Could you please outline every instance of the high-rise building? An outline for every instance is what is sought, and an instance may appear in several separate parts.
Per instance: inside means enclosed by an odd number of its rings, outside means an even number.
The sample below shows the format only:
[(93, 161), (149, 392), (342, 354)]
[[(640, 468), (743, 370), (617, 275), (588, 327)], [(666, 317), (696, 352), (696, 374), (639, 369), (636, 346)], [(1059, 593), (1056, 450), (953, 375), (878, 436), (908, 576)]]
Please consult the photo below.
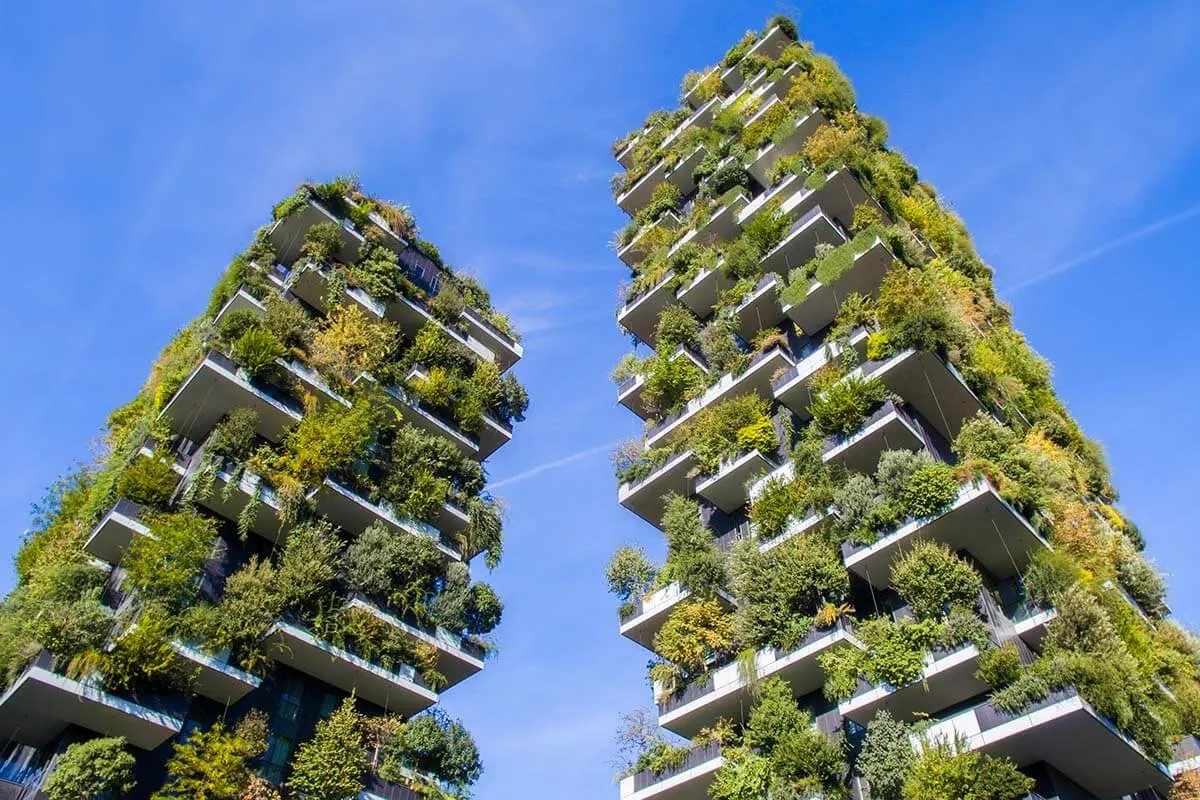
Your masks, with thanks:
[(656, 710), (627, 716), (621, 746), (631, 753), (619, 786), (620, 800), (844, 797), (919, 800), (960, 798), (1165, 798), (1176, 776), (1199, 764), (1200, 698), (1196, 641), (1168, 618), (1163, 581), (1143, 555), (1142, 535), (1119, 510), (1101, 449), (1082, 432), (1050, 386), (1050, 369), (1017, 331), (963, 225), (888, 140), (885, 123), (858, 110), (851, 85), (832, 60), (798, 39), (795, 22), (781, 16), (738, 41), (717, 65), (684, 78), (680, 108), (650, 113), (643, 126), (614, 144), (616, 204), (632, 218), (614, 245), (633, 275), (616, 318), (642, 344), (615, 369), (619, 402), (645, 421), (644, 434), (617, 452), (619, 502), (665, 535), (665, 561), (653, 565), (641, 547), (622, 546), (608, 568), (622, 635), (653, 652), (649, 672)]
[(422, 240), (408, 208), (363, 194), (356, 180), (340, 178), (325, 184), (305, 184), (282, 202), (217, 284), (206, 311), (170, 341), (137, 397), (108, 416), (103, 456), (55, 485), (16, 560), (18, 585), (0, 608), (0, 797), (269, 797), (406, 798), (458, 796), (480, 775), (480, 756), (466, 728), (437, 708), (442, 693), (483, 669), (503, 606), (491, 587), (470, 575), (473, 558), (494, 566), (501, 552), (501, 509), (485, 488), (484, 459), (508, 442), (527, 405), (525, 391), (509, 371), (523, 353), (517, 337), (479, 282), (444, 265), (436, 246)]

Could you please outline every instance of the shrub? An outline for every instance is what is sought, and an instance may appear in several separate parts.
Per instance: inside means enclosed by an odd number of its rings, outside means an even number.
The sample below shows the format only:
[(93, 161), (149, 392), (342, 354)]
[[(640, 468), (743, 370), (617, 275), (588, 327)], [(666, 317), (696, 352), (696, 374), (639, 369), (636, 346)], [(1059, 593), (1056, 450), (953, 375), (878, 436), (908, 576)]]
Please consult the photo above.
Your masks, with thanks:
[(459, 721), (450, 718), (442, 711), (436, 709), (408, 720), (385, 747), (380, 774), (386, 780), (397, 781), (403, 778), (402, 767), (433, 776), (444, 784), (460, 789), (470, 786), (479, 778), (483, 770), (478, 749), (471, 735)]
[(908, 602), (918, 616), (929, 617), (942, 614), (947, 608), (957, 605), (973, 607), (982, 588), (982, 581), (976, 570), (938, 541), (923, 541), (893, 560), (891, 583), (896, 592)]
[(668, 181), (664, 181), (656, 186), (652, 192), (651, 197), (647, 205), (638, 212), (636, 219), (640, 228), (658, 220), (668, 211), (678, 211), (681, 200), (681, 192), (676, 185)]
[(667, 554), (663, 567), (659, 573), (659, 579), (666, 584), (675, 581), (699, 597), (710, 597), (726, 583), (725, 566), (715, 546), (711, 532), (701, 520), (699, 507), (696, 502), (681, 496), (673, 494), (666, 497), (662, 526), (667, 542)]
[(234, 730), (226, 730), (219, 720), (206, 730), (194, 730), (185, 743), (173, 745), (174, 754), (167, 764), (167, 778), (161, 790), (154, 794), (154, 800), (165, 800), (169, 798), (227, 798), (240, 797), (243, 789), (249, 784), (252, 773), (249, 764), (267, 748), (267, 721), (263, 712), (252, 711), (242, 719)]
[(908, 516), (916, 518), (930, 517), (943, 511), (951, 505), (958, 495), (959, 485), (952, 467), (944, 463), (929, 463), (920, 467), (912, 473), (900, 494), (899, 498)]
[(160, 513), (148, 515), (145, 522), (154, 537), (134, 536), (123, 562), (127, 572), (126, 586), (138, 592), (144, 600), (156, 600), (174, 608), (185, 607), (196, 591), (195, 579), (201, 572), (211, 553), (216, 536), (216, 527), (212, 520), (191, 512), (182, 512), (172, 514)]
[(739, 598), (737, 617), (739, 639), (754, 648), (770, 645), (784, 651), (792, 650), (811, 630), (814, 617), (826, 603), (840, 603), (849, 592), (848, 574), (838, 554), (830, 544), (816, 537), (800, 534), (763, 553), (754, 542), (739, 543), (731, 563), (734, 590)]
[(70, 745), (59, 759), (43, 788), (49, 800), (91, 800), (95, 798), (123, 796), (132, 791), (136, 783), (134, 776), (135, 758), (126, 750), (124, 737), (90, 739)]
[(649, 365), (643, 390), (643, 401), (651, 413), (657, 416), (664, 416), (680, 409), (704, 387), (704, 375), (690, 358), (676, 358), (660, 355), (653, 358)]
[(699, 336), (699, 345), (707, 363), (716, 374), (723, 374), (727, 372), (738, 373), (749, 360), (748, 355), (742, 350), (734, 336), (731, 321), (719, 319), (701, 329)]
[(777, 478), (771, 478), (762, 486), (749, 511), (750, 520), (754, 523), (756, 537), (762, 541), (767, 541), (783, 534), (790, 521), (805, 510), (803, 493), (800, 484), (795, 481), (784, 481)]
[(376, 372), (392, 356), (398, 337), (398, 328), (390, 322), (371, 320), (358, 304), (344, 304), (331, 309), (324, 322), (313, 338), (310, 360), (312, 366), (342, 385), (349, 385), (364, 372)]
[(292, 770), (286, 785), (291, 792), (301, 793), (311, 800), (341, 800), (362, 790), (367, 754), (354, 705), (354, 698), (345, 699), (329, 718), (318, 722), (312, 738), (301, 744), (292, 761)]
[(792, 218), (777, 206), (769, 206), (760, 210), (744, 228), (742, 236), (752, 243), (758, 254), (766, 254), (780, 243), (792, 226)]
[(896, 720), (885, 710), (878, 713), (867, 725), (865, 742), (856, 762), (857, 771), (869, 782), (871, 795), (876, 800), (901, 800), (904, 782), (915, 760), (908, 726)]
[(259, 419), (257, 412), (250, 407), (238, 407), (231, 410), (227, 416), (215, 426), (206, 444), (206, 451), (215, 455), (228, 457), (238, 463), (244, 463), (253, 451), (256, 439)]
[(706, 184), (706, 190), (711, 197), (722, 198), (730, 191), (738, 188), (748, 189), (750, 185), (750, 175), (738, 160), (732, 160), (716, 169), (709, 177)]
[(154, 458), (137, 457), (121, 475), (117, 485), (117, 493), (122, 496), (140, 504), (162, 508), (166, 506), (179, 482), (179, 477), (167, 462)]
[(998, 759), (972, 751), (958, 752), (956, 746), (942, 739), (934, 743), (923, 745), (920, 754), (904, 781), (902, 793), (903, 800), (944, 800), (948, 798), (979, 798), (983, 800), (1018, 800), (1033, 788), (1034, 780), (1020, 773), (1010, 761)]
[(286, 349), (273, 334), (262, 328), (255, 327), (245, 331), (232, 345), (232, 358), (251, 375), (256, 377), (264, 373), (274, 365), (277, 359), (286, 355)]
[(1120, 584), (1147, 614), (1156, 618), (1163, 618), (1167, 612), (1167, 607), (1165, 602), (1166, 588), (1162, 578), (1148, 561), (1138, 553), (1130, 553), (1117, 564), (1117, 576)]
[(609, 591), (616, 595), (623, 603), (627, 603), (646, 594), (654, 584), (657, 571), (647, 558), (643, 548), (629, 545), (622, 545), (614, 553), (606, 569), (606, 577), (609, 587)]
[(874, 408), (884, 401), (888, 393), (882, 382), (875, 378), (864, 379), (854, 374), (832, 384), (813, 400), (809, 408), (817, 430), (826, 435), (848, 435), (856, 431)]
[(896, 269), (888, 272), (881, 285), (877, 302), (880, 321), (893, 344), (900, 349), (910, 348), (943, 354), (964, 342), (966, 337), (961, 324), (949, 307), (944, 294), (927, 271), (912, 269)]
[(681, 430), (680, 439), (690, 445), (700, 472), (705, 474), (715, 472), (723, 460), (752, 449), (771, 455), (778, 449), (778, 441), (769, 413), (769, 403), (753, 395), (745, 395), (707, 406), (695, 415)]
[(305, 235), (301, 251), (304, 256), (317, 262), (326, 263), (332, 263), (337, 260), (341, 245), (341, 236), (340, 227), (336, 222), (329, 221), (315, 224), (309, 228)]
[(694, 315), (684, 306), (680, 304), (672, 304), (664, 308), (659, 317), (656, 330), (658, 353), (668, 356), (680, 345), (694, 347), (697, 343), (697, 338), (699, 331), (699, 325)]
[(978, 668), (975, 677), (996, 689), (1001, 689), (1010, 685), (1020, 678), (1022, 670), (1020, 656), (1016, 647), (1009, 642), (998, 648), (986, 650), (980, 655)]
[(771, 763), (766, 757), (756, 754), (747, 747), (742, 746), (723, 750), (724, 764), (713, 774), (713, 780), (709, 788), (709, 797), (713, 800), (756, 800), (767, 797), (772, 783)]
[(396, 533), (381, 524), (373, 524), (367, 528), (346, 547), (339, 570), (347, 582), (367, 595), (383, 601), (395, 607), (403, 613), (412, 613), (419, 616), (426, 613), (435, 595), (443, 570), (443, 556), (432, 538), (412, 533)]
[(732, 651), (734, 644), (734, 617), (715, 599), (692, 599), (677, 606), (656, 634), (653, 643), (655, 652), (668, 661), (693, 674), (703, 671), (708, 660), (714, 656), (718, 658)]

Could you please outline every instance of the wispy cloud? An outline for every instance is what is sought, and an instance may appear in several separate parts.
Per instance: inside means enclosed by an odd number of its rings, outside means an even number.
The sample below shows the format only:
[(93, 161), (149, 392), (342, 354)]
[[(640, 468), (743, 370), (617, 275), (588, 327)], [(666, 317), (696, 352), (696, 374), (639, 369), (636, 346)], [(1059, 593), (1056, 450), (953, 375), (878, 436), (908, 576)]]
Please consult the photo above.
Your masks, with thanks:
[(1152, 235), (1186, 220), (1200, 215), (1200, 204), (1165, 217), (1125, 235), (1113, 239), (1087, 251), (1078, 256), (1004, 289), (1001, 293), (1010, 296), (1043, 282), (1132, 243)]
[(496, 489), (522, 481), (543, 473), (560, 468), (610, 450), (620, 444), (620, 439), (565, 456), (536, 466), (494, 482), (490, 484), (490, 489)]

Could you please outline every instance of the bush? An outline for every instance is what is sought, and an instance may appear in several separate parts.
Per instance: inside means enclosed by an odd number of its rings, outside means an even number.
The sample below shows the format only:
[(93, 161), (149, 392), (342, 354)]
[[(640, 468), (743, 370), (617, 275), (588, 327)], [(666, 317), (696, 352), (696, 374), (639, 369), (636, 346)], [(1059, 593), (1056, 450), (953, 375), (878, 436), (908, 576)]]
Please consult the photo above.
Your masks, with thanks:
[(933, 516), (947, 509), (957, 497), (959, 492), (959, 485), (952, 467), (944, 463), (929, 463), (918, 468), (910, 477), (900, 494), (899, 498), (908, 516), (914, 518), (923, 518)]
[(155, 458), (137, 457), (121, 475), (117, 485), (117, 493), (121, 496), (143, 505), (165, 508), (179, 482), (179, 476), (166, 461)]
[(122, 564), (127, 571), (126, 586), (135, 591), (145, 600), (155, 600), (174, 608), (185, 607), (196, 592), (195, 578), (200, 575), (211, 553), (216, 536), (216, 527), (213, 520), (189, 511), (171, 514), (151, 514), (144, 521), (154, 537), (134, 536)]
[(227, 416), (215, 426), (206, 444), (206, 451), (215, 455), (227, 457), (238, 463), (244, 463), (252, 454), (256, 440), (259, 417), (254, 409), (247, 407), (238, 407), (231, 410)]
[(134, 776), (135, 760), (125, 747), (124, 737), (90, 739), (70, 745), (59, 759), (43, 788), (49, 800), (91, 800), (95, 798), (123, 796), (132, 791), (136, 783)]
[(761, 541), (767, 541), (783, 534), (791, 520), (797, 517), (805, 511), (804, 497), (800, 484), (795, 481), (784, 481), (777, 478), (767, 480), (753, 501), (749, 511), (750, 520), (754, 523), (756, 538)]
[(647, 205), (639, 211), (636, 218), (639, 228), (658, 220), (668, 211), (678, 211), (681, 200), (681, 192), (676, 185), (668, 181), (664, 181), (656, 186)]
[(896, 720), (885, 710), (878, 713), (867, 725), (865, 742), (856, 762), (857, 771), (869, 782), (871, 797), (877, 800), (901, 800), (902, 787), (915, 759), (908, 726)]
[(664, 583), (676, 582), (697, 596), (704, 598), (711, 597), (726, 584), (725, 566), (715, 546), (712, 533), (701, 520), (699, 507), (696, 502), (681, 496), (673, 494), (666, 497), (662, 526), (667, 542), (667, 554), (663, 567), (659, 573), (659, 579)]
[(155, 793), (154, 800), (166, 800), (170, 798), (238, 798), (251, 779), (250, 762), (263, 753), (267, 745), (267, 723), (265, 715), (252, 710), (232, 731), (226, 730), (219, 720), (208, 729), (193, 731), (185, 743), (173, 745), (174, 754), (167, 764), (168, 777), (160, 791)]
[(1017, 648), (1012, 643), (1006, 643), (999, 648), (987, 650), (981, 654), (976, 677), (996, 689), (1001, 689), (1012, 684), (1021, 676), (1022, 666)]
[(678, 411), (704, 387), (704, 377), (700, 370), (690, 358), (674, 358), (667, 355), (658, 355), (650, 361), (643, 390), (643, 400), (649, 412), (655, 416), (663, 416)]
[(702, 672), (710, 658), (720, 658), (734, 650), (734, 617), (715, 599), (692, 599), (677, 606), (656, 634), (653, 641), (653, 650), (663, 658), (692, 674)]
[(255, 327), (245, 331), (232, 345), (232, 358), (251, 375), (257, 377), (273, 367), (277, 359), (286, 355), (286, 350), (274, 335), (262, 328)]
[(707, 406), (695, 415), (681, 430), (679, 438), (690, 445), (700, 472), (704, 474), (715, 472), (723, 460), (753, 449), (771, 457), (778, 448), (779, 444), (769, 413), (769, 403), (753, 395), (744, 395)]
[(792, 226), (793, 221), (791, 217), (777, 206), (769, 206), (760, 210), (745, 226), (742, 236), (751, 242), (757, 252), (764, 255), (769, 252), (781, 242)]
[(1130, 553), (1117, 564), (1117, 575), (1119, 583), (1148, 615), (1160, 619), (1165, 616), (1168, 610), (1165, 602), (1166, 588), (1162, 578), (1148, 561), (1138, 553)]
[(403, 769), (408, 769), (432, 776), (444, 784), (460, 790), (472, 785), (481, 775), (483, 770), (478, 749), (471, 735), (460, 722), (436, 709), (413, 718), (404, 724), (399, 733), (390, 740), (384, 748), (383, 763), (379, 774), (387, 781), (403, 782)]
[(902, 795), (903, 800), (945, 800), (949, 798), (978, 798), (982, 800), (1018, 800), (1033, 788), (1034, 781), (1019, 772), (1010, 761), (998, 759), (975, 752), (958, 752), (954, 744), (940, 740), (934, 743), (923, 745), (921, 753), (904, 781)]
[(973, 607), (982, 588), (982, 581), (976, 570), (941, 543), (933, 541), (922, 541), (893, 561), (891, 583), (896, 592), (909, 603), (919, 617), (941, 616), (951, 606)]
[(748, 355), (742, 350), (734, 336), (731, 321), (719, 318), (702, 329), (699, 335), (699, 345), (706, 361), (714, 373), (723, 374), (727, 372), (738, 373), (749, 360)]
[(664, 308), (659, 317), (656, 330), (657, 342), (657, 351), (662, 355), (669, 357), (679, 345), (696, 347), (699, 330), (699, 324), (694, 315), (684, 306), (680, 304), (672, 304)]
[(363, 789), (363, 778), (367, 762), (367, 752), (355, 710), (353, 697), (345, 699), (330, 717), (318, 722), (312, 738), (302, 743), (293, 757), (291, 774), (286, 785), (291, 792), (300, 793), (310, 800), (338, 800), (355, 795)]
[(657, 570), (647, 558), (643, 548), (629, 545), (621, 545), (613, 555), (606, 569), (606, 577), (610, 592), (616, 595), (623, 603), (627, 603), (646, 594), (654, 584)]
[(331, 264), (338, 260), (338, 256), (341, 246), (341, 228), (337, 223), (330, 221), (315, 224), (309, 228), (305, 235), (301, 251), (304, 256), (316, 262)]
[(854, 374), (832, 384), (813, 400), (810, 406), (813, 422), (819, 432), (826, 435), (848, 435), (856, 431), (875, 407), (884, 401), (887, 396), (887, 389), (877, 378), (864, 379)]

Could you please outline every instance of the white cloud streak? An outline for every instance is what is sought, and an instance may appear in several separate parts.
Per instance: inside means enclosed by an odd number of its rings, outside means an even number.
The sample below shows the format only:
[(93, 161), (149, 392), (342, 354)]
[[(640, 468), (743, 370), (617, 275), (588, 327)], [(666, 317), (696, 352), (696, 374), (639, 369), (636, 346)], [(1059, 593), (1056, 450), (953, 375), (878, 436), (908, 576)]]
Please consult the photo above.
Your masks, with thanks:
[(1032, 287), (1102, 256), (1166, 229), (1186, 220), (1200, 215), (1200, 204), (1165, 217), (1134, 231), (1104, 243), (1080, 255), (1002, 290), (1001, 294), (1010, 296)]
[(612, 449), (620, 444), (619, 440), (590, 448), (567, 456), (538, 465), (490, 484), (488, 489), (496, 489), (522, 481), (548, 471), (554, 470)]

